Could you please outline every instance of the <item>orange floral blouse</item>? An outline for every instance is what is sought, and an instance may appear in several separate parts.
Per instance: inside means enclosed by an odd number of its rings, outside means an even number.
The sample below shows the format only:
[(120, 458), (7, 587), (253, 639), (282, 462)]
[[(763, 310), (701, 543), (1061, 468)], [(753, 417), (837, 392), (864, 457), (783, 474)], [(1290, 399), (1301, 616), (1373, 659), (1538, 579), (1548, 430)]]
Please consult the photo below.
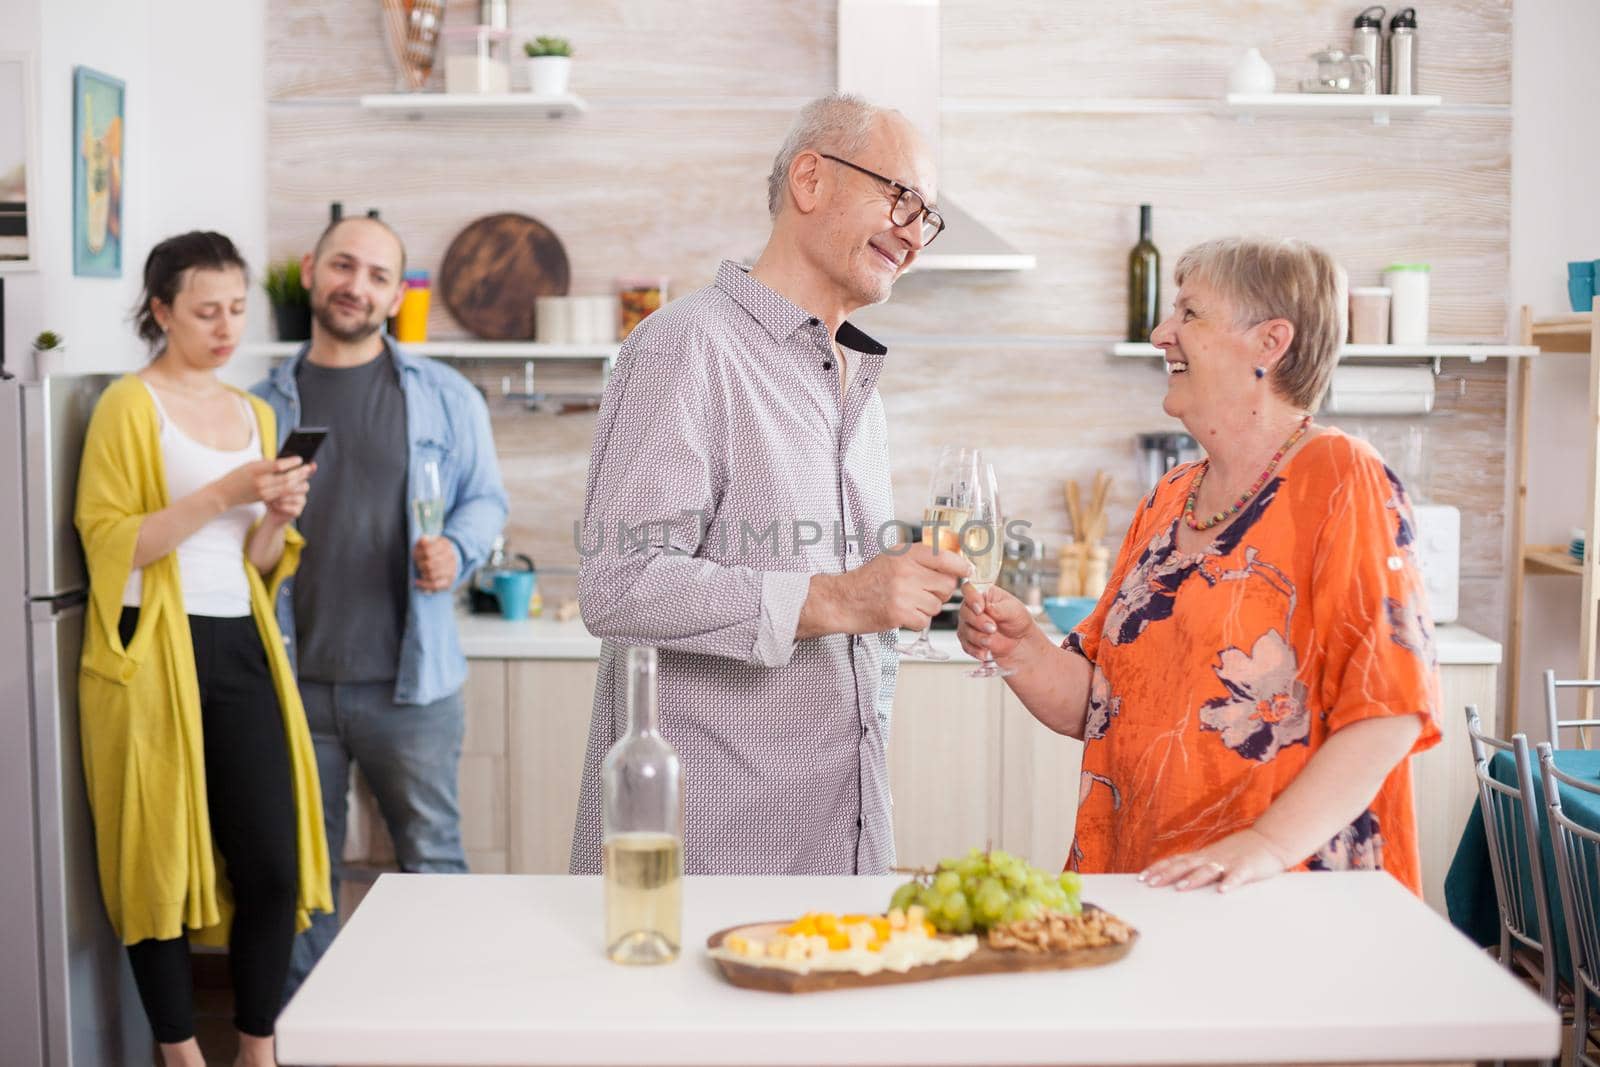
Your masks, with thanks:
[[(1137, 510), (1106, 590), (1094, 612), (1064, 642), (1092, 663), (1076, 835), (1067, 866), (1087, 872), (1135, 872), (1168, 855), (1199, 848), (1253, 824), (1335, 731), (1353, 722), (1380, 716), (1420, 714), (1425, 724), (1411, 754), (1437, 744), (1438, 677), (1431, 622), (1414, 548), (1414, 519), (1402, 484), (1368, 445), (1328, 429), (1305, 444), (1206, 549), (1189, 555), (1176, 549), (1175, 535), (1198, 464), (1181, 465), (1165, 477)], [(1409, 758), (1393, 769), (1366, 810), (1300, 865), (1311, 870), (1384, 869), (1421, 894)]]

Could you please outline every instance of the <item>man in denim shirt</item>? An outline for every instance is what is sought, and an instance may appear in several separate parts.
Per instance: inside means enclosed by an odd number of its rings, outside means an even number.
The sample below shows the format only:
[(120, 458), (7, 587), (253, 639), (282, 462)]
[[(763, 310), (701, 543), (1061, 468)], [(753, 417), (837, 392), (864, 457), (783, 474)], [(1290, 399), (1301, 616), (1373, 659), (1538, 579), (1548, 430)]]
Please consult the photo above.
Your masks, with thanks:
[[(281, 434), (297, 426), (324, 426), (330, 431), (317, 455), (317, 499), (297, 523), (307, 542), (298, 572), (282, 589), (276, 611), (292, 653), (316, 750), (336, 904), (350, 767), (353, 760), (377, 799), (404, 871), (465, 872), (456, 781), (464, 726), (465, 659), (460, 649), (451, 592), (483, 562), (508, 512), (483, 399), (459, 373), (433, 362), (404, 355), (379, 329), (401, 302), (405, 250), (395, 233), (377, 219), (355, 218), (331, 225), (302, 264), (315, 318), (312, 341), (253, 390), (275, 409)], [(295, 946), (286, 998), (302, 981), (338, 931), (338, 915), (319, 915)], [(421, 536), (411, 502), (433, 495), (423, 475), (430, 462), (438, 469), (444, 508), (442, 535)]]

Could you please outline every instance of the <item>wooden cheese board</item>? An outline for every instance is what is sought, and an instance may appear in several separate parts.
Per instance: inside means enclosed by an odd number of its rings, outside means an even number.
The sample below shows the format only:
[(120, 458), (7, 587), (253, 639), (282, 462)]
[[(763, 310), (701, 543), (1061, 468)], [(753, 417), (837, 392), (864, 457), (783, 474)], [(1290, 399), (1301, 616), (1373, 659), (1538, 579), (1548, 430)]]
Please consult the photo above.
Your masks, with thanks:
[[(802, 993), (873, 987), (972, 975), (1062, 970), (1103, 966), (1124, 958), (1132, 949), (1140, 934), (1132, 929), (1126, 942), (1090, 948), (1037, 952), (993, 948), (980, 936), (978, 949), (965, 959), (916, 965), (903, 972), (885, 970), (869, 974), (836, 970), (815, 970), (804, 972), (719, 956), (714, 957), (725, 978), (733, 985), (767, 992)], [(730, 927), (712, 934), (707, 941), (707, 949), (718, 949), (730, 935), (739, 934), (753, 938), (769, 938), (787, 923), (781, 920)], [(1083, 906), (1085, 914), (1100, 910), (1087, 902)]]

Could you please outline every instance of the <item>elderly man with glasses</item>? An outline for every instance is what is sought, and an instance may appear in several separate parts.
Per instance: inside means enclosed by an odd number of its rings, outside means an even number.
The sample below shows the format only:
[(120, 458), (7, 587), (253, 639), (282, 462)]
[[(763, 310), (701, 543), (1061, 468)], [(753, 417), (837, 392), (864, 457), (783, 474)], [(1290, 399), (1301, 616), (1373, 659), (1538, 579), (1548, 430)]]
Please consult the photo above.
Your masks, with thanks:
[(628, 337), (608, 385), (594, 435), (581, 534), (580, 604), (589, 630), (604, 638), (571, 858), (572, 873), (599, 873), (602, 839), (599, 771), (605, 754), (627, 727), (626, 646), (657, 645), (660, 727), (683, 761), (686, 870), (690, 874), (835, 874), (887, 872), (894, 858), (885, 749), (897, 666), (895, 631), (925, 627), (970, 568), (957, 553), (900, 543), (894, 527), (884, 408), (876, 387), (887, 350), (844, 320), (856, 309), (887, 300), (894, 282), (944, 227), (935, 207), (935, 173), (925, 142), (903, 116), (845, 94), (808, 103), (776, 158), (768, 183), (771, 237), (753, 268), (724, 261), (713, 284), (650, 316)]

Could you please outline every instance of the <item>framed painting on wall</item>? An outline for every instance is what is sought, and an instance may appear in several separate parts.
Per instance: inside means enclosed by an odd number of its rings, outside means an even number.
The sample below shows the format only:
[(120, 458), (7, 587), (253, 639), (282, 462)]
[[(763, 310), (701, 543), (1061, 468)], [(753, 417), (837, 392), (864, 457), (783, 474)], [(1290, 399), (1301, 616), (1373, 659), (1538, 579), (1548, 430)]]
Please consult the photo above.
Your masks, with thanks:
[(38, 166), (33, 61), (28, 53), (0, 51), (0, 272), (37, 270), (37, 215), (39, 170)]
[(73, 268), (76, 275), (117, 277), (121, 274), (123, 223), (124, 100), (126, 91), (122, 81), (82, 66), (74, 69), (73, 204)]

